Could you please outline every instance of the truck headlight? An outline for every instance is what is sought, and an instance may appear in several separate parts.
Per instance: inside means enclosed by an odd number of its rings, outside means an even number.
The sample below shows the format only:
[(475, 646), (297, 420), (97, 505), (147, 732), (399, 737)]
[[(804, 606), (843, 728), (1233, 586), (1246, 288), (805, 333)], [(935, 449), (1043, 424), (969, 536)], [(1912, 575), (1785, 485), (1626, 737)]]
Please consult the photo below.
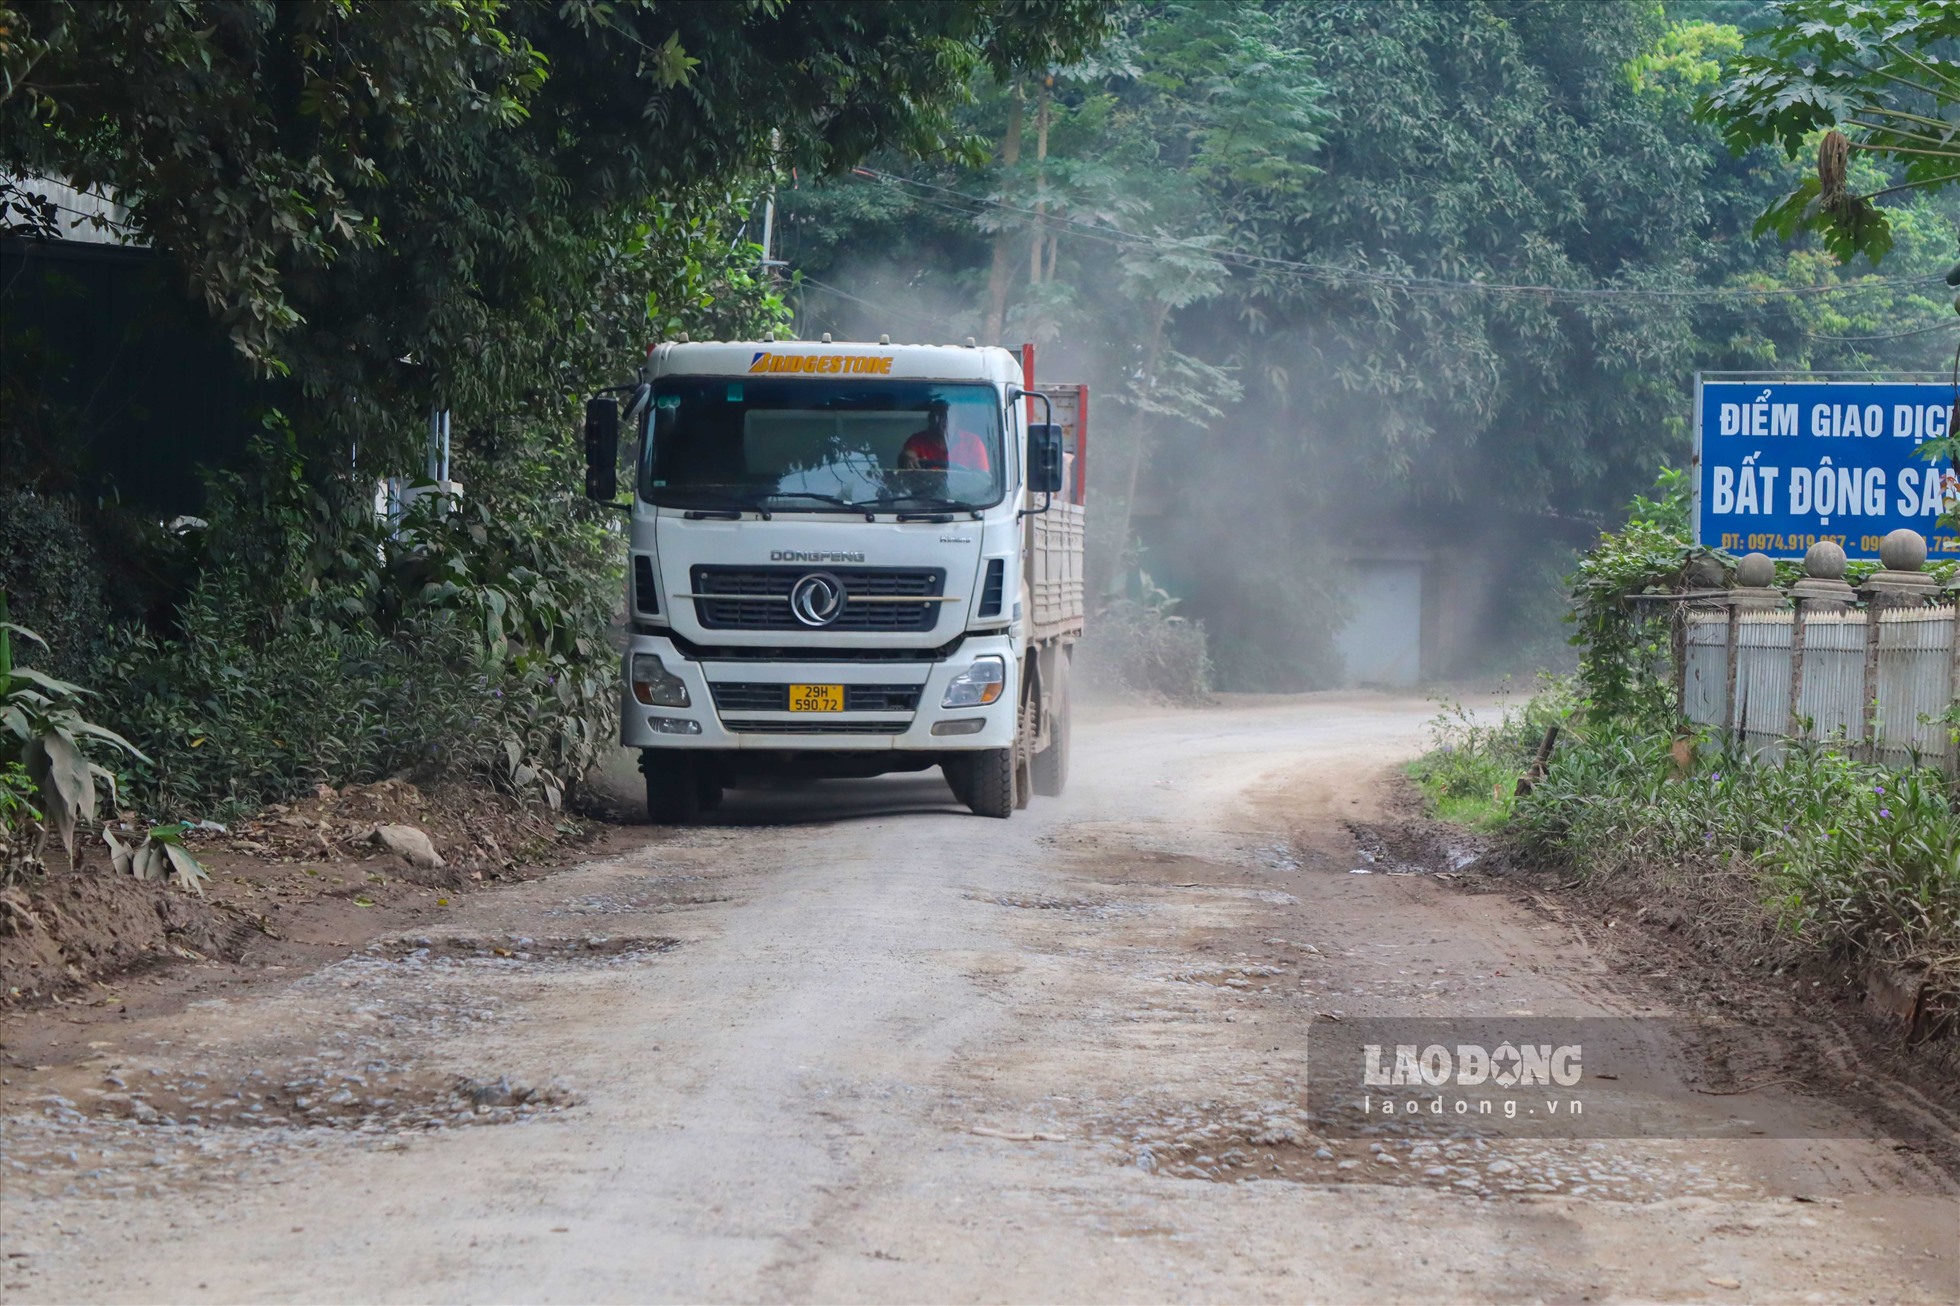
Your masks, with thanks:
[(981, 706), (991, 704), (998, 700), (1004, 690), (1005, 680), (1005, 661), (999, 656), (984, 656), (977, 659), (950, 682), (941, 705), (948, 708)]
[(690, 705), (690, 697), (685, 682), (668, 672), (658, 655), (637, 653), (631, 657), (629, 682), (634, 696), (643, 705), (667, 707), (686, 707)]

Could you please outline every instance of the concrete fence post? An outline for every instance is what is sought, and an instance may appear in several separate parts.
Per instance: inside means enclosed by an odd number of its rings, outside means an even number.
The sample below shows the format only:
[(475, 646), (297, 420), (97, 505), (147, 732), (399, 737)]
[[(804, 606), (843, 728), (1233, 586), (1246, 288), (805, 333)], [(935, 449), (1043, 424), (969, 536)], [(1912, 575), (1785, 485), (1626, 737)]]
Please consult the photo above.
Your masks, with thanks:
[(1877, 761), (1878, 747), (1877, 737), (1880, 640), (1882, 629), (1882, 614), (1885, 604), (1881, 596), (1873, 594), (1865, 605), (1865, 652), (1861, 680), (1862, 710), (1860, 714), (1860, 743), (1864, 761)]
[(1731, 604), (1727, 610), (1724, 704), (1723, 709), (1723, 729), (1726, 734), (1733, 734), (1737, 723), (1736, 695), (1738, 680), (1739, 656), (1739, 631), (1741, 610), (1739, 606)]

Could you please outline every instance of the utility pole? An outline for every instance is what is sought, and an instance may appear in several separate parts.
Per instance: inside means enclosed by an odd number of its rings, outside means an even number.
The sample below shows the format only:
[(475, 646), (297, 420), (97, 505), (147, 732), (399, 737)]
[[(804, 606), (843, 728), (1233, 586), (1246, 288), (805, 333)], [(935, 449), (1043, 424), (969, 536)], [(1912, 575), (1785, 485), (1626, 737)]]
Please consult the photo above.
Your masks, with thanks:
[(426, 459), (427, 480), (440, 484), (449, 480), (450, 458), (450, 411), (446, 408), (431, 407)]
[(772, 128), (770, 138), (770, 185), (765, 197), (765, 206), (761, 244), (761, 266), (765, 271), (786, 265), (785, 261), (773, 258), (773, 231), (775, 212), (775, 161), (780, 142), (780, 132)]

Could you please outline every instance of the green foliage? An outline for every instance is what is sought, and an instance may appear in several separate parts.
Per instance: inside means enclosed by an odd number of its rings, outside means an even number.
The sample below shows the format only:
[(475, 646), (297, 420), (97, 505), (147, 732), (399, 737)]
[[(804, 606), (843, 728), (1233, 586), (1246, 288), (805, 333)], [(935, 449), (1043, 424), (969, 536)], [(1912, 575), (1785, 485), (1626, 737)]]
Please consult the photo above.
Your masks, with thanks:
[(1639, 605), (1628, 601), (1632, 595), (1668, 592), (1682, 587), (1689, 565), (1703, 557), (1727, 565), (1717, 552), (1690, 543), (1688, 519), (1691, 492), (1686, 472), (1664, 467), (1657, 480), (1655, 497), (1635, 496), (1626, 526), (1618, 533), (1606, 532), (1580, 562), (1570, 581), (1575, 629), (1570, 641), (1582, 648), (1579, 678), (1593, 714), (1602, 717), (1631, 716), (1646, 720), (1663, 720), (1673, 712), (1670, 640), (1673, 615), (1668, 604)]
[(103, 593), (103, 570), (95, 545), (71, 504), (22, 490), (0, 491), (0, 591), (6, 594), (13, 619), (45, 634), (54, 646), (35, 655), (40, 669), (67, 679), (80, 679), (99, 648), (102, 633), (109, 623), (109, 609)]
[(1743, 36), (1736, 28), (1725, 23), (1702, 21), (1679, 21), (1671, 24), (1651, 47), (1634, 56), (1626, 66), (1627, 75), (1636, 88), (1651, 93), (1669, 95), (1689, 94), (1721, 79), (1724, 59), (1732, 59), (1743, 49)]
[(1204, 627), (1175, 613), (1178, 601), (1139, 570), (1132, 592), (1112, 599), (1101, 612), (1078, 651), (1079, 669), (1088, 691), (1131, 695), (1140, 694), (1173, 702), (1201, 702), (1211, 690), (1212, 675)]
[[(1586, 881), (1648, 896), (1676, 893), (1685, 876), (1714, 875), (1737, 905), (1779, 922), (1797, 945), (1843, 960), (1930, 961), (1933, 982), (1950, 996), (1960, 989), (1960, 817), (1945, 779), (1933, 771), (1874, 766), (1812, 743), (1795, 742), (1781, 761), (1715, 738), (1580, 709), (1572, 686), (1553, 683), (1524, 706), (1493, 714), (1448, 705), (1432, 725), (1433, 749), (1409, 767), (1433, 815), (1496, 833), (1525, 856), (1568, 866)], [(1544, 772), (1523, 796), (1513, 798), (1514, 782), (1530, 766), (1548, 725), (1562, 728), (1561, 740)], [(1720, 913), (1722, 902), (1697, 900), (1692, 909)]]
[(1431, 749), (1407, 768), (1423, 794), (1428, 812), (1440, 819), (1490, 833), (1502, 829), (1510, 820), (1517, 782), (1530, 768), (1550, 727), (1567, 728), (1579, 707), (1572, 684), (1549, 678), (1525, 704), (1503, 706), (1494, 722), (1488, 712), (1473, 711), (1456, 702), (1446, 702), (1430, 724)]
[(42, 820), (42, 813), (32, 804), (37, 792), (31, 778), (21, 764), (12, 761), (0, 764), (0, 832), (12, 835)]
[(182, 837), (188, 826), (179, 822), (152, 826), (138, 845), (126, 845), (109, 830), (103, 832), (104, 839), (111, 851), (112, 864), (117, 873), (128, 874), (139, 880), (151, 880), (174, 876), (179, 886), (203, 896), (203, 883), (210, 875), (183, 844)]
[(39, 833), (43, 815), (34, 804), (36, 789), (25, 768), (16, 762), (0, 763), (0, 883), (38, 864)]
[[(998, 146), (984, 167), (881, 159), (900, 180), (810, 184), (783, 197), (783, 254), (807, 271), (801, 327), (863, 338), (920, 321), (938, 338), (1035, 339), (1047, 366), (1108, 396), (1092, 462), (1092, 588), (1101, 593), (1140, 544), (1177, 565), (1154, 568), (1211, 632), (1224, 684), (1266, 687), (1332, 667), (1331, 584), (1294, 596), (1333, 546), (1382, 537), (1459, 550), (1518, 522), (1514, 535), (1544, 541), (1556, 522), (1607, 523), (1658, 462), (1685, 462), (1690, 438), (1683, 386), (1695, 368), (1926, 368), (1946, 341), (1921, 327), (1946, 311), (1927, 276), (1950, 262), (1953, 202), (1916, 195), (1895, 211), (1897, 278), (1838, 264), (1825, 250), (1749, 234), (1760, 209), (1795, 183), (1791, 168), (1767, 149), (1732, 158), (1694, 107), (1747, 47), (1729, 20), (1751, 16), (1751, 4), (1342, 2), (1283, 6), (1224, 0), (1207, 5), (1127, 5), (1106, 48), (1037, 82), (979, 82), (964, 122)], [(1485, 618), (1493, 637), (1543, 643), (1550, 632), (1520, 628), (1514, 604)], [(1222, 129), (1244, 102), (1274, 107), (1242, 141)], [(1261, 549), (1244, 548), (1243, 521), (1262, 523)]]
[(10, 638), (0, 645), (0, 767), (24, 779), (39, 808), (30, 807), (16, 792), (5, 801), (8, 824), (29, 819), (44, 822), (59, 837), (72, 863), (75, 853), (77, 828), (95, 822), (99, 787), (107, 787), (112, 805), (116, 798), (116, 774), (91, 758), (110, 750), (144, 762), (144, 756), (123, 736), (82, 716), (87, 689), (12, 663), (12, 637), (45, 646), (37, 633), (5, 620), (6, 604), (0, 594), (0, 633)]
[(1698, 759), (1683, 767), (1673, 733), (1590, 716), (1556, 756), (1543, 781), (1515, 806), (1511, 828), (1525, 851), (1558, 856), (1592, 880), (1610, 878), (1650, 866), (1723, 866), (1738, 858), (1759, 870), (1762, 899), (1807, 943), (1842, 958), (1936, 958), (1948, 987), (1960, 978), (1960, 819), (1942, 777), (1930, 771), (1896, 770), (1853, 760), (1817, 745), (1797, 744), (1780, 764), (1741, 746), (1702, 745)]
[(294, 374), (340, 424), (358, 415), (365, 448), (394, 437), (386, 417), (441, 402), (471, 417), (507, 409), (564, 367), (622, 342), (598, 292), (631, 256), (633, 222), (650, 201), (715, 204), (725, 186), (768, 165), (832, 171), (885, 144), (934, 152), (958, 146), (947, 111), (979, 68), (1011, 69), (1079, 55), (1104, 24), (1097, 0), (992, 0), (962, 4), (654, 3), (503, 4), (498, 0), (343, 0), (333, 4), (139, 3), (9, 0), (0, 7), (0, 163), (112, 191), (129, 206), (129, 227), (173, 255), (244, 353), (266, 371)]
[(1845, 177), (1824, 151), (1817, 170), (1763, 214), (1757, 230), (1775, 230), (1787, 239), (1805, 228), (1819, 230), (1832, 252), (1845, 261), (1860, 253), (1877, 262), (1893, 247), (1892, 222), (1873, 200), (1903, 190), (1932, 190), (1960, 183), (1960, 123), (1953, 114), (1960, 101), (1960, 62), (1953, 53), (1960, 36), (1960, 9), (1941, 0), (1776, 0), (1772, 25), (1752, 34), (1760, 48), (1733, 61), (1728, 81), (1706, 99), (1705, 110), (1737, 153), (1759, 145), (1779, 144), (1791, 158), (1819, 147), (1818, 134), (1829, 128), (1842, 129), (1853, 149), (1885, 160), (1898, 168), (1899, 182), (1868, 190)]
[(353, 483), (309, 484), (290, 445), (266, 444), (255, 474), (226, 478), (215, 493), (205, 565), (169, 636), (130, 631), (119, 636), (109, 661), (115, 716), (155, 759), (128, 769), (127, 786), (157, 810), (223, 813), (304, 792), (317, 784), (373, 780), (398, 772), (472, 779), (559, 804), (609, 742), (615, 721), (614, 653), (603, 637), (616, 603), (619, 578), (606, 525), (570, 494), (569, 441), (553, 459), (478, 467), (468, 501), (452, 507), (428, 493), (395, 525), (377, 519)]

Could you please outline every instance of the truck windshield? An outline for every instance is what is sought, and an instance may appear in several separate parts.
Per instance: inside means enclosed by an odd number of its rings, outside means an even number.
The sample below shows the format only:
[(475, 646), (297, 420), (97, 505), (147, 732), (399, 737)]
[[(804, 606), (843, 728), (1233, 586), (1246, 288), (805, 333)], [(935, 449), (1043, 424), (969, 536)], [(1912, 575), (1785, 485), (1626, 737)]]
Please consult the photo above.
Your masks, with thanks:
[(645, 500), (663, 506), (721, 509), (744, 505), (781, 511), (852, 512), (920, 506), (958, 510), (986, 508), (1003, 499), (1005, 474), (999, 396), (989, 385), (926, 382), (674, 377), (656, 382), (643, 431), (639, 492)]

